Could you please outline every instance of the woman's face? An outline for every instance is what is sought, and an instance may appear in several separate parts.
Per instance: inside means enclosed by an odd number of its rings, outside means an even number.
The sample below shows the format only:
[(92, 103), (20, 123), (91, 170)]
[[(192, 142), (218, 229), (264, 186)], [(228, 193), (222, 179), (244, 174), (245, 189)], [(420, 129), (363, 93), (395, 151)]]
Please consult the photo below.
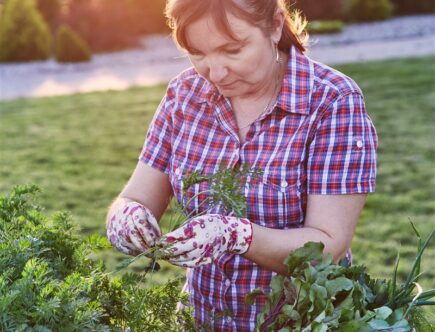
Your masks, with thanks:
[(217, 87), (225, 97), (247, 97), (254, 96), (269, 88), (270, 82), (274, 82), (273, 75), (277, 74), (275, 70), (276, 64), (275, 43), (280, 40), (282, 28), (278, 27), (270, 36), (266, 36), (261, 29), (231, 15), (227, 17), (234, 34), (239, 41), (234, 41), (218, 29), (210, 16), (206, 16), (188, 25), (186, 29), (188, 43), (192, 50), (188, 55), (192, 64), (198, 73)]

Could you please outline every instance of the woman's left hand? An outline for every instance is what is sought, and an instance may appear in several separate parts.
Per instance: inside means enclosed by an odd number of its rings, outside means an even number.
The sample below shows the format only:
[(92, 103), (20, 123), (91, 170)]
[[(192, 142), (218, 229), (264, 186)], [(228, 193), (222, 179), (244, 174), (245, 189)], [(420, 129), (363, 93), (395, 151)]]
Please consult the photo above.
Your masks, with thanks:
[(160, 248), (161, 257), (166, 259), (173, 264), (183, 267), (197, 267), (201, 265), (210, 263), (215, 259), (225, 252), (237, 254), (242, 254), (247, 251), (252, 240), (252, 226), (250, 221), (245, 218), (239, 218), (214, 214), (208, 214), (190, 219), (181, 227), (161, 237), (155, 246)]

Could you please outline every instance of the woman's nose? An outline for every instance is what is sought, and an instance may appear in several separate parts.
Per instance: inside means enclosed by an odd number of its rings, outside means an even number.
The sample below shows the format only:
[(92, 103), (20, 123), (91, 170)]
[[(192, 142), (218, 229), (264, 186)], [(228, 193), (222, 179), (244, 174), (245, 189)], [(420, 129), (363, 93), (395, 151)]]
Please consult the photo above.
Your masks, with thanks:
[(226, 67), (220, 64), (215, 63), (209, 65), (209, 78), (211, 82), (217, 84), (223, 82), (228, 73), (228, 71)]

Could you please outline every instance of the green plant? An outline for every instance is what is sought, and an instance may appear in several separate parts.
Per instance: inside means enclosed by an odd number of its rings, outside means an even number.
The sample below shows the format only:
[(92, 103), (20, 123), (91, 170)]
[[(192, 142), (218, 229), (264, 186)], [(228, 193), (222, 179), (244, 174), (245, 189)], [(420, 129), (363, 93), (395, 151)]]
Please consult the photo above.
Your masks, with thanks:
[(49, 25), (53, 31), (58, 22), (59, 22), (61, 14), (61, 1), (59, 0), (37, 0), (37, 6), (38, 10)]
[[(397, 260), (393, 276), (390, 280), (374, 279), (365, 272), (365, 267), (361, 266), (346, 267), (333, 264), (331, 254), (323, 256), (324, 244), (310, 242), (290, 254), (284, 262), (288, 267), (288, 276), (275, 275), (270, 284), (272, 292), (266, 295), (267, 301), (262, 313), (257, 317), (257, 331), (264, 331), (370, 331), (384, 331), (409, 332), (412, 327), (423, 326), (425, 331), (430, 331), (430, 323), (425, 317), (424, 313), (417, 307), (425, 305), (435, 305), (435, 301), (429, 300), (435, 297), (435, 289), (423, 291), (417, 282), (420, 275), (420, 264), (422, 255), (435, 233), (435, 228), (423, 242), (413, 224), (414, 230), (419, 239), (417, 253), (414, 263), (403, 285), (397, 285), (397, 270), (399, 259)], [(245, 298), (250, 305), (258, 294), (264, 294), (263, 289), (256, 289)], [(412, 294), (416, 288), (418, 293)]]
[(307, 28), (308, 32), (311, 34), (320, 34), (333, 33), (337, 33), (342, 31), (344, 27), (344, 23), (342, 21), (338, 20), (335, 20), (331, 21), (312, 21), (308, 23)]
[[(172, 216), (169, 226), (169, 231), (172, 231), (182, 226), (188, 219), (209, 213), (214, 209), (219, 208), (221, 213), (238, 217), (242, 217), (246, 216), (247, 210), (246, 197), (242, 194), (240, 189), (246, 185), (248, 177), (252, 183), (257, 180), (263, 171), (257, 168), (251, 168), (247, 163), (241, 168), (227, 168), (223, 163), (218, 169), (216, 173), (204, 175), (199, 171), (195, 171), (190, 174), (184, 174), (183, 187), (183, 195), (180, 203), (176, 203), (173, 209), (175, 212)], [(146, 270), (160, 270), (160, 265), (156, 262), (160, 259), (165, 257), (169, 254), (156, 246), (134, 257), (125, 259), (118, 266), (118, 270), (123, 269), (142, 257), (151, 253), (153, 258)], [(189, 188), (202, 182), (207, 182), (209, 189), (199, 192), (187, 200), (187, 192)], [(206, 199), (202, 199), (200, 205), (202, 212), (196, 209), (188, 212), (189, 207), (194, 200), (203, 196), (204, 194)]]
[(349, 18), (354, 21), (369, 21), (384, 20), (390, 18), (392, 14), (393, 10), (393, 6), (390, 0), (347, 0), (350, 1), (348, 5), (349, 14)]
[(56, 34), (55, 53), (56, 60), (59, 62), (82, 62), (89, 61), (92, 56), (91, 51), (86, 43), (80, 36), (69, 27), (64, 25), (58, 29)]
[(72, 222), (70, 216), (63, 212), (57, 213), (50, 219), (42, 214), (43, 208), (28, 199), (28, 195), (33, 195), (39, 191), (38, 186), (16, 186), (10, 195), (0, 197), (0, 331), (110, 331), (124, 331), (128, 328), (134, 331), (177, 331), (181, 330), (179, 321), (183, 321), (188, 331), (193, 331), (193, 322), (190, 310), (182, 310), (176, 314), (175, 309), (177, 301), (187, 302), (186, 294), (180, 294), (179, 280), (173, 280), (161, 286), (149, 288), (139, 287), (145, 275), (126, 274), (121, 277), (112, 277), (104, 271), (103, 262), (90, 259), (97, 249), (107, 248), (109, 244), (106, 239), (93, 234), (84, 241), (74, 235)]
[[(252, 181), (256, 181), (263, 172), (257, 168), (252, 168), (245, 163), (242, 168), (228, 168), (224, 165), (220, 166), (216, 173), (208, 175), (202, 175), (200, 171), (196, 171), (190, 174), (185, 174), (185, 179), (183, 183), (183, 193), (182, 202), (179, 206), (184, 214), (184, 219), (208, 213), (214, 208), (219, 207), (223, 214), (233, 214), (237, 217), (245, 217), (247, 212), (246, 197), (241, 193), (241, 189), (245, 186), (248, 178)], [(208, 190), (199, 193), (187, 200), (185, 198), (188, 189), (194, 185), (202, 182), (208, 182)], [(187, 213), (188, 206), (198, 197), (205, 194), (208, 194), (205, 199), (201, 201), (201, 205), (207, 206), (201, 214), (197, 209), (192, 213)], [(178, 228), (180, 225), (178, 220), (170, 229)]]
[(8, 0), (3, 9), (2, 18), (0, 22), (0, 61), (3, 62), (42, 60), (49, 58), (50, 54), (51, 37), (49, 27), (37, 10), (35, 0)]

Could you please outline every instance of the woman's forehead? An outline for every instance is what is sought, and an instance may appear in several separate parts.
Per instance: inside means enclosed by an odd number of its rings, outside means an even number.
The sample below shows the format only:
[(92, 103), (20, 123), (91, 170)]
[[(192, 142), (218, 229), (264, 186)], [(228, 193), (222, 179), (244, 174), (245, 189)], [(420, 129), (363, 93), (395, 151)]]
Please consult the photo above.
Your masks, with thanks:
[(186, 29), (186, 35), (188, 43), (190, 46), (195, 48), (195, 44), (207, 42), (218, 48), (223, 44), (239, 43), (247, 40), (254, 31), (255, 27), (243, 20), (229, 13), (227, 15), (228, 25), (235, 39), (216, 24), (216, 21), (210, 13), (189, 24)]

